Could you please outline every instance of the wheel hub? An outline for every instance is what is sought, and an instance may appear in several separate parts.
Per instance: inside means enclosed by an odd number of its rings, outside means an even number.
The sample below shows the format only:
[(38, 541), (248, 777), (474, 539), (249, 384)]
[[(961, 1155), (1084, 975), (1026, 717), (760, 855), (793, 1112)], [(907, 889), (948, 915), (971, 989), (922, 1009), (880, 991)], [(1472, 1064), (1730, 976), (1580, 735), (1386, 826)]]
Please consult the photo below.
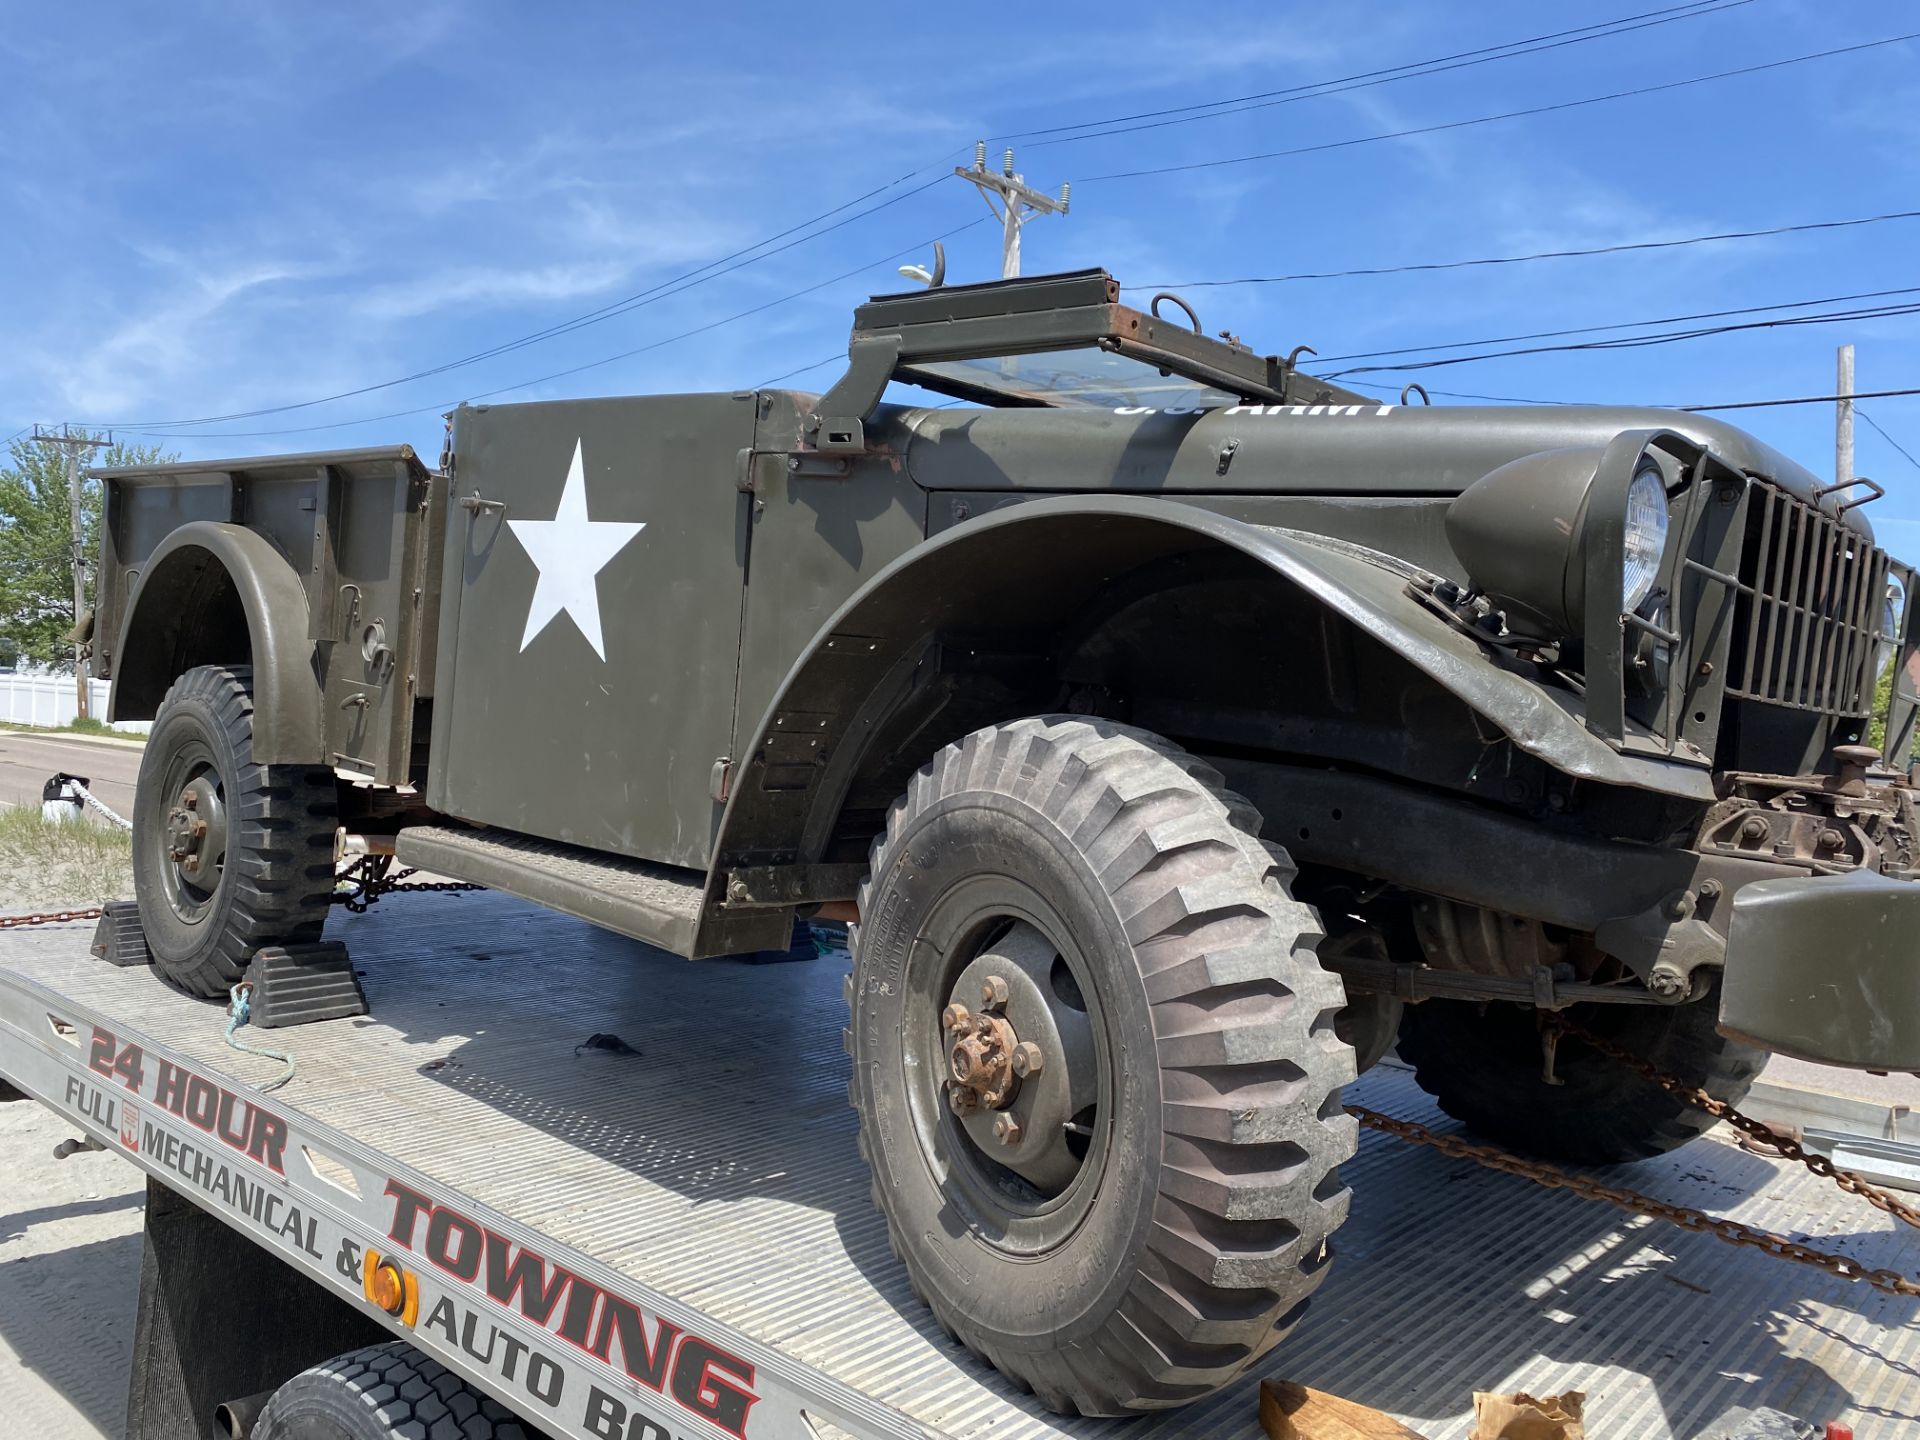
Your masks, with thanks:
[(968, 1115), (983, 1107), (1001, 1111), (1011, 1104), (1018, 1082), (1013, 1063), (1014, 1052), (1021, 1044), (1011, 1024), (1001, 1015), (969, 1012), (962, 1004), (954, 1003), (943, 1013), (943, 1022), (951, 1042), (948, 1052), (950, 1076), (949, 1101), (957, 1114)]
[(215, 868), (223, 858), (226, 846), (226, 821), (217, 783), (210, 775), (203, 774), (190, 781), (181, 791), (165, 819), (164, 832), (167, 858), (187, 877), (198, 878)]
[(1064, 1189), (1078, 1172), (1086, 1147), (1075, 1143), (1098, 1090), (1091, 1023), (1072, 984), (1062, 993), (1057, 973), (1065, 967), (1058, 950), (1034, 925), (1016, 922), (960, 972), (941, 1017), (947, 1066), (946, 1101), (968, 1137), (984, 1156), (1050, 1194)]

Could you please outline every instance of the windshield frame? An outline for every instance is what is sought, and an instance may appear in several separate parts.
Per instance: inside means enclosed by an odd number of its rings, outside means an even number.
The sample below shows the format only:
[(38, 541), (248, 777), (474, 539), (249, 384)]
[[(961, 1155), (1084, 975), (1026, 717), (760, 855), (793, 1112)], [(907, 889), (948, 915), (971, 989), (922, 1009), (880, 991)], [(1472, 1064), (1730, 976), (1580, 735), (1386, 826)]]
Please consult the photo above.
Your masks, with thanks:
[(806, 430), (816, 450), (851, 453), (865, 449), (864, 424), (876, 411), (887, 386), (897, 380), (956, 398), (995, 407), (1072, 408), (1040, 391), (992, 385), (988, 375), (956, 377), (927, 370), (929, 363), (1003, 358), (1044, 352), (1096, 349), (1123, 356), (1247, 403), (1370, 403), (1368, 398), (1296, 371), (1295, 356), (1259, 355), (1237, 340), (1208, 336), (1190, 310), (1179, 322), (1154, 313), (1163, 295), (1146, 312), (1119, 302), (1120, 285), (1099, 269), (876, 296), (856, 310), (846, 370), (807, 416)]

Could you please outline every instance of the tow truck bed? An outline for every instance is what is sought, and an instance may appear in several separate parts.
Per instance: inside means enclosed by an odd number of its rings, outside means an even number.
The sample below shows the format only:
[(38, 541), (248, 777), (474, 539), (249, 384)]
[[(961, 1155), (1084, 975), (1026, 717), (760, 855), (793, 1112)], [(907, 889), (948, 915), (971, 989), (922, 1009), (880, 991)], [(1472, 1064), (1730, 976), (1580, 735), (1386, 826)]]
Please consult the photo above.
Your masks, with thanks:
[[(353, 1270), (364, 1247), (390, 1252), (420, 1277), (417, 1322), (388, 1324), (554, 1436), (746, 1436), (792, 1440), (819, 1432), (892, 1437), (1258, 1437), (1252, 1378), (1207, 1403), (1143, 1421), (1070, 1421), (1049, 1415), (943, 1336), (911, 1295), (866, 1192), (840, 1044), (842, 962), (795, 965), (689, 964), (532, 905), (491, 895), (388, 897), (375, 914), (336, 922), (366, 980), (373, 1017), (246, 1035), (295, 1055), (297, 1077), (275, 1093), (252, 1091), (279, 1067), (225, 1048), (221, 1007), (176, 994), (146, 970), (115, 970), (88, 957), (89, 924), (0, 935), (0, 1073), (369, 1314)], [(1473, 1389), (1586, 1390), (1593, 1437), (1689, 1437), (1735, 1403), (1851, 1421), (1861, 1440), (1900, 1433), (1920, 1419), (1916, 1304), (1371, 1135), (1345, 1174), (1356, 1196), (1337, 1262), (1306, 1323), (1260, 1369), (1386, 1409), (1437, 1440), (1466, 1434)], [(1615, 1181), (1911, 1272), (1920, 1262), (1916, 1236), (1801, 1172), (1712, 1138), (1669, 1158), (1612, 1172)], [(1361, 1080), (1354, 1097), (1386, 1112), (1442, 1125), (1406, 1073), (1388, 1063)], [(616, 1034), (634, 1053), (582, 1045), (593, 1034)], [(499, 1300), (510, 1273), (529, 1283)]]

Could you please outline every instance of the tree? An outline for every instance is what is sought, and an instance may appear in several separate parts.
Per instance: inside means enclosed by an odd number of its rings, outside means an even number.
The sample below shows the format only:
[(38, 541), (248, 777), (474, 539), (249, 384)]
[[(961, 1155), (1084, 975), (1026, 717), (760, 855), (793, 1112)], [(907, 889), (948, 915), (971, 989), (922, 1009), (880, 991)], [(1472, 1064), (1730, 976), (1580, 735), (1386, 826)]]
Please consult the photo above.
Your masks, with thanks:
[[(18, 437), (10, 443), (6, 466), (0, 469), (0, 654), (11, 653), (17, 663), (72, 672), (72, 646), (68, 637), (75, 625), (71, 571), (71, 516), (63, 450)], [(94, 481), (81, 480), (82, 523), (86, 549), (88, 606), (93, 603), (94, 569), (98, 562), (102, 487)], [(111, 466), (163, 463), (177, 458), (155, 447), (117, 443), (97, 453), (95, 464)]]

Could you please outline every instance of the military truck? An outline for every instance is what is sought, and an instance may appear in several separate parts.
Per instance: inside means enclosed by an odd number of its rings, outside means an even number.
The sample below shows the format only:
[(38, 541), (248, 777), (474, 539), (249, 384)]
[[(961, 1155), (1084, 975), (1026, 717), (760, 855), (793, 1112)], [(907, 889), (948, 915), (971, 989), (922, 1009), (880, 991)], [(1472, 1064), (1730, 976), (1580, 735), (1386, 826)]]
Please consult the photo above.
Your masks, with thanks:
[[(694, 960), (786, 945), (796, 915), (852, 921), (846, 1045), (871, 1192), (916, 1289), (950, 1333), (1057, 1409), (1104, 1415), (1180, 1405), (1235, 1377), (1299, 1320), (1350, 1202), (1338, 1172), (1357, 1141), (1340, 1089), (1393, 1046), (1449, 1115), (1516, 1150), (1578, 1163), (1634, 1160), (1683, 1144), (1710, 1121), (1618, 1055), (1734, 1101), (1772, 1050), (1850, 1067), (1920, 1069), (1916, 795), (1905, 773), (1916, 710), (1909, 570), (1875, 545), (1860, 502), (1734, 427), (1696, 415), (1604, 407), (1460, 408), (1381, 402), (1203, 329), (1182, 306), (1129, 307), (1103, 271), (881, 295), (856, 310), (845, 372), (821, 395), (782, 389), (460, 407), (436, 469), (404, 447), (107, 470), (97, 645), (115, 720), (151, 719), (133, 823), (140, 917), (159, 969), (194, 994), (223, 995), (259, 948), (321, 935), (343, 834), (400, 863), (506, 890)], [(767, 1104), (781, 1104), (780, 1055), (767, 1055)]]

